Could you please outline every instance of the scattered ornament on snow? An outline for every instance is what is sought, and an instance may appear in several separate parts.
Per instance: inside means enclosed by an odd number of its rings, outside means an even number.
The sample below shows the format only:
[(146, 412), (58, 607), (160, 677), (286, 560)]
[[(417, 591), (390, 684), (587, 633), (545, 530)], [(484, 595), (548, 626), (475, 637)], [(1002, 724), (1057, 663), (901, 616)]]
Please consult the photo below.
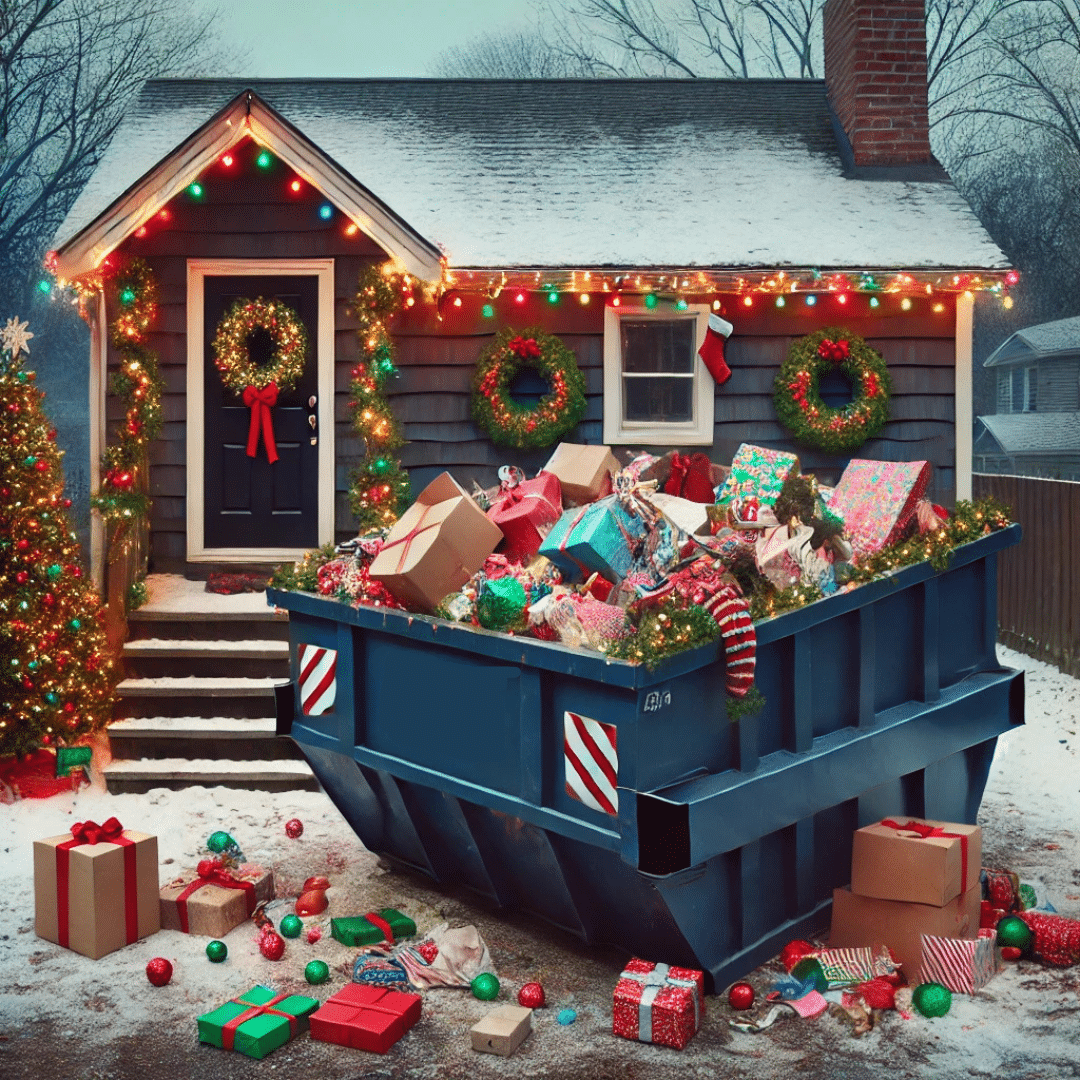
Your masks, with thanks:
[(267, 930), (259, 937), (259, 949), (263, 956), (269, 961), (280, 961), (285, 952), (285, 940), (273, 930)]
[(912, 995), (912, 1003), (915, 1009), (924, 1016), (929, 1018), (940, 1017), (948, 1013), (951, 1007), (952, 996), (950, 991), (940, 983), (929, 982), (920, 984), (914, 988)]
[(292, 839), (298, 839), (302, 836), (304, 829), (303, 823), (298, 819), (294, 818), (286, 822), (285, 827), (285, 831), (287, 836)]
[(1034, 936), (1031, 928), (1022, 918), (1016, 915), (1010, 915), (1000, 920), (997, 925), (997, 944), (1002, 946), (1019, 948), (1022, 952), (1030, 948)]
[(330, 973), (328, 965), (323, 960), (313, 960), (306, 965), (304, 970), (305, 978), (309, 984), (316, 985), (326, 982), (329, 979)]
[(223, 941), (217, 940), (212, 940), (207, 944), (205, 952), (211, 963), (220, 963), (226, 960), (228, 953), (227, 945)]
[(324, 891), (320, 889), (310, 889), (303, 892), (298, 898), (295, 904), (296, 915), (307, 917), (320, 914), (328, 908), (328, 901)]
[(417, 946), (417, 950), (420, 955), (427, 964), (433, 964), (439, 953), (438, 946), (431, 940), (423, 942)]
[(557, 1016), (557, 1021), (560, 1025), (567, 1026), (573, 1024), (577, 1018), (577, 1014), (575, 1009), (567, 1008), (560, 1011)]
[(1015, 946), (1003, 946), (1001, 949), (1001, 956), (1003, 960), (1013, 961), (1021, 959), (1023, 954), (1023, 950)]
[(523, 1007), (533, 1009), (544, 1007), (545, 1003), (545, 992), (540, 982), (530, 982), (523, 985), (520, 989), (517, 996), (518, 1004)]
[(309, 945), (313, 945), (321, 939), (322, 935), (322, 929), (316, 926), (308, 929), (306, 938)]
[(488, 1001), (493, 1000), (498, 996), (500, 989), (500, 984), (495, 975), (487, 972), (482, 972), (473, 979), (470, 985), (474, 997), (480, 1000)]
[(303, 932), (303, 924), (300, 918), (294, 914), (287, 914), (280, 920), (279, 929), (282, 936), (289, 938), (296, 938)]
[(206, 848), (214, 854), (223, 856), (229, 860), (239, 863), (244, 861), (244, 856), (237, 843), (229, 833), (220, 830), (214, 832), (207, 840)]
[(756, 997), (755, 991), (752, 985), (745, 981), (735, 983), (728, 991), (728, 1001), (730, 1006), (737, 1011), (744, 1011), (749, 1009), (754, 1005)]
[(168, 984), (173, 974), (173, 966), (167, 958), (155, 957), (146, 964), (146, 975), (151, 984), (156, 987), (162, 987)]

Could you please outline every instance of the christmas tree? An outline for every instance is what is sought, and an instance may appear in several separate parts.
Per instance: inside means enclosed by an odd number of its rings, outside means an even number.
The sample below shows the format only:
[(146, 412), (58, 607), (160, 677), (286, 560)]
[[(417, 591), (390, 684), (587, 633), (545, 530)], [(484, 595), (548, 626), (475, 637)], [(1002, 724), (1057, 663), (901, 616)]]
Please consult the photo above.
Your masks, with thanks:
[(63, 496), (62, 455), (55, 442), (56, 433), (42, 411), (43, 392), (36, 387), (34, 373), (23, 369), (23, 358), (29, 351), (26, 324), (11, 318), (0, 331), (0, 756), (28, 753), (42, 746), (66, 746), (105, 726), (110, 721), (118, 672), (108, 652), (99, 597), (82, 571), (79, 546), (65, 511), (72, 503)]

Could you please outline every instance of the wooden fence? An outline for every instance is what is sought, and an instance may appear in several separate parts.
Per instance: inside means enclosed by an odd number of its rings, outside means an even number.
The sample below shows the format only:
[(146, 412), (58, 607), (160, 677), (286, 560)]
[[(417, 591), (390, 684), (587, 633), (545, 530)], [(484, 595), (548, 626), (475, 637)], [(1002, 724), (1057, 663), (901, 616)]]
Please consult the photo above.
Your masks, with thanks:
[(999, 639), (1002, 644), (1052, 664), (1073, 677), (1080, 677), (1080, 482), (1075, 482), (992, 474), (976, 474), (973, 478), (974, 498), (993, 496), (1010, 508), (1012, 517), (1024, 530), (1021, 544), (999, 555)]

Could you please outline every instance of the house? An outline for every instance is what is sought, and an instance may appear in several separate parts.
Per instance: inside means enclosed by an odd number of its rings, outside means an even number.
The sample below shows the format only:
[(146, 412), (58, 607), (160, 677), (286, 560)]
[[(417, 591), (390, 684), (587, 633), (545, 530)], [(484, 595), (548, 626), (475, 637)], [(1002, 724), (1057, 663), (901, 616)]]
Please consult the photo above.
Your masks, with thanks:
[[(797, 448), (773, 410), (773, 379), (793, 340), (822, 327), (841, 326), (864, 337), (886, 359), (893, 382), (890, 422), (854, 456), (933, 462), (936, 501), (970, 496), (970, 431), (972, 293), (987, 288), (1004, 295), (1009, 266), (930, 152), (926, 103), (926, 46), (923, 0), (892, 0), (886, 20), (870, 0), (829, 0), (825, 13), (825, 80), (156, 80), (148, 83), (57, 234), (51, 265), (60, 280), (89, 279), (105, 260), (139, 256), (149, 265), (163, 299), (149, 338), (165, 378), (164, 431), (150, 446), (150, 570), (204, 576), (208, 567), (281, 561), (355, 530), (346, 495), (348, 470), (365, 453), (350, 424), (347, 390), (359, 350), (350, 306), (362, 268), (386, 261), (419, 280), (414, 302), (392, 324), (400, 374), (387, 388), (408, 442), (400, 454), (416, 490), (444, 468), (464, 482), (490, 483), (503, 462), (539, 469), (550, 450), (514, 453), (496, 447), (470, 420), (470, 383), (478, 355), (499, 328), (541, 326), (571, 346), (588, 383), (588, 411), (569, 440), (628, 446), (698, 448), (725, 462), (744, 441), (800, 451), (803, 468), (835, 482), (848, 457)], [(283, 455), (277, 464), (243, 454), (249, 409), (225, 391), (212, 362), (210, 340), (232, 297), (281, 297), (298, 311), (311, 345), (302, 381), (273, 408)], [(121, 412), (105, 388), (118, 360), (105, 328), (116, 316), (101, 291), (83, 301), (91, 334), (92, 469)], [(714, 311), (735, 326), (726, 350), (733, 377), (716, 386), (695, 353)], [(636, 332), (658, 341), (630, 394), (623, 348)], [(91, 554), (100, 573), (104, 545), (97, 534)]]
[(996, 414), (978, 417), (974, 448), (978, 470), (1073, 480), (1080, 479), (1080, 317), (1072, 317), (1024, 328), (1012, 334), (984, 362), (984, 367), (996, 372)]

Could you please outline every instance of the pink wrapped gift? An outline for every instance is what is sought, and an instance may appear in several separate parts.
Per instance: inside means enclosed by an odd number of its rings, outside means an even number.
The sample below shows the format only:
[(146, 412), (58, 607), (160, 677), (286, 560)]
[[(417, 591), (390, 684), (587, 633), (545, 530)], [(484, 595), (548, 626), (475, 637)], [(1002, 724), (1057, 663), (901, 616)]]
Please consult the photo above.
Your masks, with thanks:
[(829, 502), (829, 509), (840, 516), (845, 524), (844, 535), (852, 545), (855, 559), (877, 551), (901, 539), (916, 513), (918, 503), (930, 483), (933, 468), (927, 460), (907, 463), (853, 459), (848, 464)]
[(654, 963), (636, 958), (629, 960), (614, 990), (613, 1033), (625, 1038), (683, 1049), (700, 1027), (704, 1003), (703, 971)]
[(515, 483), (504, 483), (487, 513), (488, 518), (498, 525), (504, 536), (502, 550), (510, 560), (525, 564), (535, 556), (543, 539), (562, 515), (561, 485), (558, 477), (551, 473), (542, 472), (534, 479)]

